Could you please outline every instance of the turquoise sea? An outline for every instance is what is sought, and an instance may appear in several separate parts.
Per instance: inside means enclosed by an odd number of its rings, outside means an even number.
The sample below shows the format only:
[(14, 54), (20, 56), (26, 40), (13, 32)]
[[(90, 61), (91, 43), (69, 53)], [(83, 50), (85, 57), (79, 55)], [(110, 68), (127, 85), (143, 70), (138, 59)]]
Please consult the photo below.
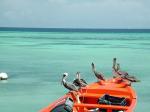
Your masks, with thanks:
[(129, 30), (125, 31), (115, 31), (117, 32), (109, 31), (62, 31), (53, 29), (55, 30), (49, 31), (31, 31), (18, 30), (0, 31), (0, 72), (4, 72), (8, 73), (9, 77), (8, 81), (0, 81), (0, 112), (38, 112), (38, 111), (66, 93), (67, 91), (60, 83), (61, 78), (63, 72), (68, 72), (70, 76), (68, 80), (71, 82), (74, 78), (77, 71), (80, 71), (83, 78), (89, 83), (97, 81), (92, 72), (91, 71), (91, 62), (93, 62), (97, 65), (97, 69), (105, 74), (106, 77), (112, 77), (112, 58), (116, 56), (121, 64), (121, 69), (127, 71), (131, 74), (136, 76), (142, 82), (133, 84), (134, 89), (137, 91), (138, 98), (138, 102), (136, 107), (135, 112), (149, 112), (150, 108), (150, 41), (150, 32), (142, 32)]

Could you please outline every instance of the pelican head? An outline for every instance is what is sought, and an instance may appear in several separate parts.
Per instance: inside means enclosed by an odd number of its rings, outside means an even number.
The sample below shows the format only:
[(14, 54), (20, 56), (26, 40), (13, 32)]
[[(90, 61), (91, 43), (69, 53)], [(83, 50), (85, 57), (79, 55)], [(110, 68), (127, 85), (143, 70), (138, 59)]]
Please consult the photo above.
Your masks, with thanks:
[(116, 64), (116, 60), (118, 59), (114, 58), (113, 59), (113, 66), (114, 68)]
[(76, 75), (77, 79), (80, 79), (80, 72), (77, 72)]
[(64, 78), (68, 76), (68, 73), (66, 72), (64, 73), (63, 74), (63, 78), (62, 76), (61, 84), (63, 84), (63, 82)]
[(95, 67), (94, 63), (92, 62), (91, 66), (92, 64), (92, 71), (94, 72), (96, 68)]
[(91, 64), (94, 69), (95, 66), (93, 62), (92, 61), (92, 64)]
[(68, 74), (67, 72), (66, 72), (64, 73), (63, 74), (63, 78), (69, 75)]
[(116, 61), (116, 58), (113, 58), (114, 61)]

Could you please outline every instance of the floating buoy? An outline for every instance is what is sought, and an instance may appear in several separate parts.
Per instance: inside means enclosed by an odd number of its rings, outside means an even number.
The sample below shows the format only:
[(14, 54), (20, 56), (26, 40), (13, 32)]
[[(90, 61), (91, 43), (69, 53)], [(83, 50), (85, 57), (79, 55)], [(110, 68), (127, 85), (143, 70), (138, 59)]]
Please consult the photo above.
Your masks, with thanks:
[(7, 73), (2, 73), (4, 72), (0, 73), (0, 80), (7, 80), (8, 78), (8, 77)]

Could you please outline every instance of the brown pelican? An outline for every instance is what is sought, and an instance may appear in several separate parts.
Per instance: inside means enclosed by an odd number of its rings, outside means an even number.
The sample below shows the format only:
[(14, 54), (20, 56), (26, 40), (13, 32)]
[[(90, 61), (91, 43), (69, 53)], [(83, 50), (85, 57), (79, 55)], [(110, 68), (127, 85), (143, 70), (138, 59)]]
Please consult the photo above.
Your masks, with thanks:
[(78, 89), (75, 85), (67, 82), (66, 79), (68, 77), (68, 73), (63, 73), (62, 81), (62, 85), (63, 84), (65, 88), (69, 89), (71, 91), (77, 91)]
[(120, 68), (120, 64), (115, 62), (117, 61), (116, 60), (118, 59), (114, 58), (113, 61), (113, 68), (112, 66), (113, 70), (113, 74), (118, 77), (124, 76), (128, 75), (128, 73), (124, 71), (121, 71)]
[(105, 80), (105, 79), (102, 73), (96, 71), (96, 68), (93, 62), (92, 65), (92, 70), (97, 78), (100, 80)]
[(79, 87), (80, 88), (81, 87), (85, 87), (87, 84), (85, 80), (80, 78), (80, 72), (77, 72), (76, 74), (76, 78), (73, 82), (73, 84)]
[(120, 70), (120, 64), (117, 64), (117, 69), (116, 73), (121, 77), (131, 82), (139, 82), (141, 80), (139, 80), (134, 76), (129, 75), (127, 72), (123, 71)]
[(119, 68), (120, 70), (120, 66), (118, 66), (117, 62), (116, 64), (117, 59), (115, 58), (113, 58), (113, 63), (112, 70), (113, 68), (113, 73), (115, 76), (113, 77), (120, 77), (120, 73), (118, 73)]

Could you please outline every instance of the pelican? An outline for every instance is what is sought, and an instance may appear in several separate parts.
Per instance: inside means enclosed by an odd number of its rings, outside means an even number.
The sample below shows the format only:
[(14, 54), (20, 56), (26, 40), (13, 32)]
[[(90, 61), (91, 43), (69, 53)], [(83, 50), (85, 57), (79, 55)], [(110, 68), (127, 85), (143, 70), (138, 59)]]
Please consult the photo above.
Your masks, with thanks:
[(96, 68), (93, 62), (92, 65), (92, 70), (97, 78), (100, 80), (105, 80), (105, 79), (102, 73), (96, 71)]
[(114, 75), (114, 79), (117, 75), (118, 77), (116, 65), (116, 60), (118, 59), (114, 58), (113, 59), (113, 64), (112, 68), (114, 70), (112, 70)]
[(78, 89), (75, 85), (67, 82), (66, 79), (68, 77), (68, 73), (63, 73), (62, 82), (63, 86), (69, 90), (72, 91), (77, 91)]
[(81, 87), (85, 87), (87, 84), (85, 80), (83, 79), (81, 79), (80, 74), (80, 72), (77, 72), (76, 74), (76, 78), (73, 82), (74, 85), (79, 86), (79, 89)]
[(123, 76), (123, 77), (128, 75), (128, 73), (124, 71), (121, 71), (120, 68), (120, 64), (115, 62), (118, 60), (115, 58), (113, 60), (113, 68), (112, 66), (113, 70), (113, 74), (114, 74), (119, 77)]
[(117, 72), (116, 73), (121, 77), (131, 82), (139, 82), (141, 81), (135, 78), (137, 77), (129, 75), (127, 72), (123, 71), (120, 70), (120, 64), (118, 62), (117, 67)]

